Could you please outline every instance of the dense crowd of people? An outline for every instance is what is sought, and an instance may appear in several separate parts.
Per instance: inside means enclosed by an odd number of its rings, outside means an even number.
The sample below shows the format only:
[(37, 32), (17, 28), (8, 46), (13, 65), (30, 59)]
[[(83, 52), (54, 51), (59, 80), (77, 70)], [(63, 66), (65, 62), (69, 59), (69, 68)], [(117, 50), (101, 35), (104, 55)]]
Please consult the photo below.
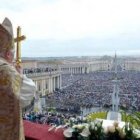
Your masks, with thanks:
[(75, 114), (59, 113), (54, 112), (50, 112), (46, 111), (45, 113), (40, 112), (36, 112), (30, 111), (32, 112), (24, 113), (23, 115), (23, 119), (26, 120), (37, 123), (42, 124), (55, 125), (60, 126), (58, 125), (63, 125), (70, 124), (71, 122), (78, 123), (76, 124), (86, 121), (84, 117), (75, 115)]
[(31, 74), (37, 73), (50, 72), (57, 71), (57, 69), (56, 68), (48, 67), (41, 67), (39, 68), (24, 68), (23, 70), (23, 74), (28, 74), (26, 75)]
[(117, 77), (118, 82), (119, 86), (119, 99), (120, 97), (119, 105), (127, 108), (128, 109), (132, 109), (133, 106), (136, 110), (140, 110), (139, 102), (140, 100), (140, 72), (128, 71), (119, 71), (116, 77), (115, 73), (110, 71), (101, 71), (97, 72), (91, 73), (85, 74), (66, 74), (62, 75), (62, 84), (63, 88), (62, 89), (58, 89), (51, 94), (50, 93), (47, 97), (47, 106), (54, 107), (56, 112), (50, 112), (46, 109), (42, 112), (30, 112), (24, 113), (23, 118), (23, 119), (31, 121), (36, 123), (52, 125), (61, 125), (70, 124), (71, 121), (74, 121), (76, 123), (80, 123), (85, 121), (83, 112), (82, 111), (82, 108), (84, 113), (85, 107), (87, 111), (90, 108), (96, 108), (111, 107), (111, 102), (112, 104), (111, 98), (113, 91), (113, 84), (114, 86), (113, 80)]
[[(56, 91), (52, 94), (47, 97), (48, 101), (48, 102), (53, 100), (54, 102), (53, 106), (57, 108), (64, 108), (68, 110), (80, 109), (82, 107), (88, 107), (107, 106), (111, 106), (112, 100), (111, 96), (113, 92), (113, 81), (115, 77), (115, 73), (113, 72), (107, 71), (97, 72), (86, 74), (72, 74), (74, 75), (68, 74), (62, 75), (62, 86), (65, 87)], [(119, 86), (119, 99), (120, 97), (119, 105), (125, 107), (129, 109), (132, 107), (139, 111), (140, 107), (138, 103), (139, 103), (140, 99), (140, 72), (120, 71), (117, 73), (117, 77)]]

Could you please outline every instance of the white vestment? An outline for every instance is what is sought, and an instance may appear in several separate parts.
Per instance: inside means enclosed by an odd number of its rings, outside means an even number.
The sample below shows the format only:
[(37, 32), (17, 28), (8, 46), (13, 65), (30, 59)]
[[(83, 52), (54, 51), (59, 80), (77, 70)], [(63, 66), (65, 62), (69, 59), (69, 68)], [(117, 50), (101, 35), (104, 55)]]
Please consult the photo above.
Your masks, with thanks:
[(34, 99), (32, 98), (36, 96), (35, 95), (36, 89), (35, 84), (32, 80), (32, 79), (27, 78), (26, 75), (24, 75), (22, 76), (23, 80), (21, 87), (20, 94), (21, 106), (24, 107), (28, 106), (31, 102), (31, 100)]
[(24, 140), (24, 135), (22, 117), (21, 110), (21, 106), (25, 107), (25, 106), (29, 104), (32, 99), (33, 99), (36, 88), (35, 85), (32, 80), (27, 78), (27, 77), (22, 75), (18, 73), (14, 67), (4, 59), (2, 58), (0, 58), (0, 140)]

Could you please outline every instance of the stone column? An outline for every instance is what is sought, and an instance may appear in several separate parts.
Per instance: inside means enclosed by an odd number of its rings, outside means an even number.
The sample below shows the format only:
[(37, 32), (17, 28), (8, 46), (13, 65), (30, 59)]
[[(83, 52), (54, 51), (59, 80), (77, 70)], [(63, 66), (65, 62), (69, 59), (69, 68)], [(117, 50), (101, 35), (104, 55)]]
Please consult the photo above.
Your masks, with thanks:
[(53, 90), (52, 81), (52, 77), (49, 77), (49, 86), (48, 90), (49, 88), (49, 92), (50, 94)]
[(53, 77), (53, 90), (55, 90), (55, 77)]
[(45, 84), (45, 80), (42, 79), (41, 83), (41, 87), (42, 95), (44, 95)]
[(62, 78), (60, 74), (59, 79), (59, 88), (61, 89), (62, 82)]
[(54, 89), (54, 77), (52, 77), (52, 92)]
[(59, 76), (57, 76), (57, 88), (59, 88)]
[(58, 88), (58, 76), (56, 76), (55, 79), (55, 88)]

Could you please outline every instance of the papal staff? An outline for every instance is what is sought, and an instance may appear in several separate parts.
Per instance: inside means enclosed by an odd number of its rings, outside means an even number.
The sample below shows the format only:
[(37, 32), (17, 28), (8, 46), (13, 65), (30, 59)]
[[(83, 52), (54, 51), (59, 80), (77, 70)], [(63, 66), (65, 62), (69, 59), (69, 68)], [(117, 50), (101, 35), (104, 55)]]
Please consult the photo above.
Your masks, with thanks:
[(19, 25), (17, 28), (17, 36), (14, 40), (16, 43), (17, 48), (16, 49), (16, 67), (21, 67), (21, 61), (22, 63), (21, 58), (21, 41), (26, 39), (26, 38), (23, 34), (21, 37), (21, 29)]

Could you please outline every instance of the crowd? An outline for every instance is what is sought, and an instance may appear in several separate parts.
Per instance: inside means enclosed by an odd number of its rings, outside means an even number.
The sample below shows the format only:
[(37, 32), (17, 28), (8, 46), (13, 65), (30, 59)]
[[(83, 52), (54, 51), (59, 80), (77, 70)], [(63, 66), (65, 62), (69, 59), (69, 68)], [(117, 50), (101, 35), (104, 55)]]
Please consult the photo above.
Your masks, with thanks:
[(75, 124), (81, 123), (86, 120), (83, 118), (85, 117), (78, 116), (73, 114), (61, 113), (48, 112), (48, 111), (44, 113), (38, 112), (37, 113), (32, 111), (33, 112), (24, 113), (23, 115), (23, 119), (26, 120), (37, 123), (42, 124), (55, 125), (60, 126), (58, 125), (63, 125), (70, 124), (72, 122), (77, 123)]
[[(84, 121), (83, 115), (82, 112), (82, 108), (89, 108), (110, 106), (111, 108), (111, 96), (113, 92), (113, 81), (115, 77), (115, 76), (114, 72), (108, 72), (110, 71), (105, 72), (101, 71), (103, 72), (97, 72), (86, 74), (73, 74), (75, 75), (68, 74), (62, 75), (62, 84), (63, 88), (58, 90), (53, 93), (48, 95), (46, 103), (47, 103), (47, 106), (51, 105), (51, 107), (55, 107), (55, 112), (49, 112), (46, 108), (45, 112), (38, 113), (34, 112), (30, 112), (26, 113), (23, 115), (23, 119), (42, 124), (54, 125), (64, 125), (73, 121), (76, 123), (80, 123)], [(117, 77), (119, 85), (119, 93), (120, 103), (119, 101), (120, 106), (124, 106), (128, 108), (129, 110), (133, 106), (137, 110), (139, 110), (140, 92), (140, 72), (135, 72), (121, 71), (117, 73)]]
[[(115, 73), (113, 72), (108, 71), (104, 72), (96, 72), (87, 74), (83, 74), (63, 75), (62, 78), (62, 86), (65, 87), (61, 89), (56, 91), (52, 94), (47, 97), (48, 101), (47, 102), (54, 100), (53, 105), (57, 108), (64, 108), (68, 110), (80, 109), (82, 107), (88, 107), (111, 106), (112, 101), (111, 100), (111, 96), (113, 92), (113, 81), (115, 77)], [(119, 85), (119, 99), (120, 97), (119, 105), (125, 107), (129, 109), (133, 106), (136, 110), (139, 110), (140, 92), (140, 72), (120, 71), (117, 73), (117, 77)]]
[(28, 74), (26, 75), (36, 73), (48, 72), (57, 71), (57, 69), (56, 68), (48, 67), (41, 67), (39, 68), (24, 68), (23, 70), (23, 74)]

